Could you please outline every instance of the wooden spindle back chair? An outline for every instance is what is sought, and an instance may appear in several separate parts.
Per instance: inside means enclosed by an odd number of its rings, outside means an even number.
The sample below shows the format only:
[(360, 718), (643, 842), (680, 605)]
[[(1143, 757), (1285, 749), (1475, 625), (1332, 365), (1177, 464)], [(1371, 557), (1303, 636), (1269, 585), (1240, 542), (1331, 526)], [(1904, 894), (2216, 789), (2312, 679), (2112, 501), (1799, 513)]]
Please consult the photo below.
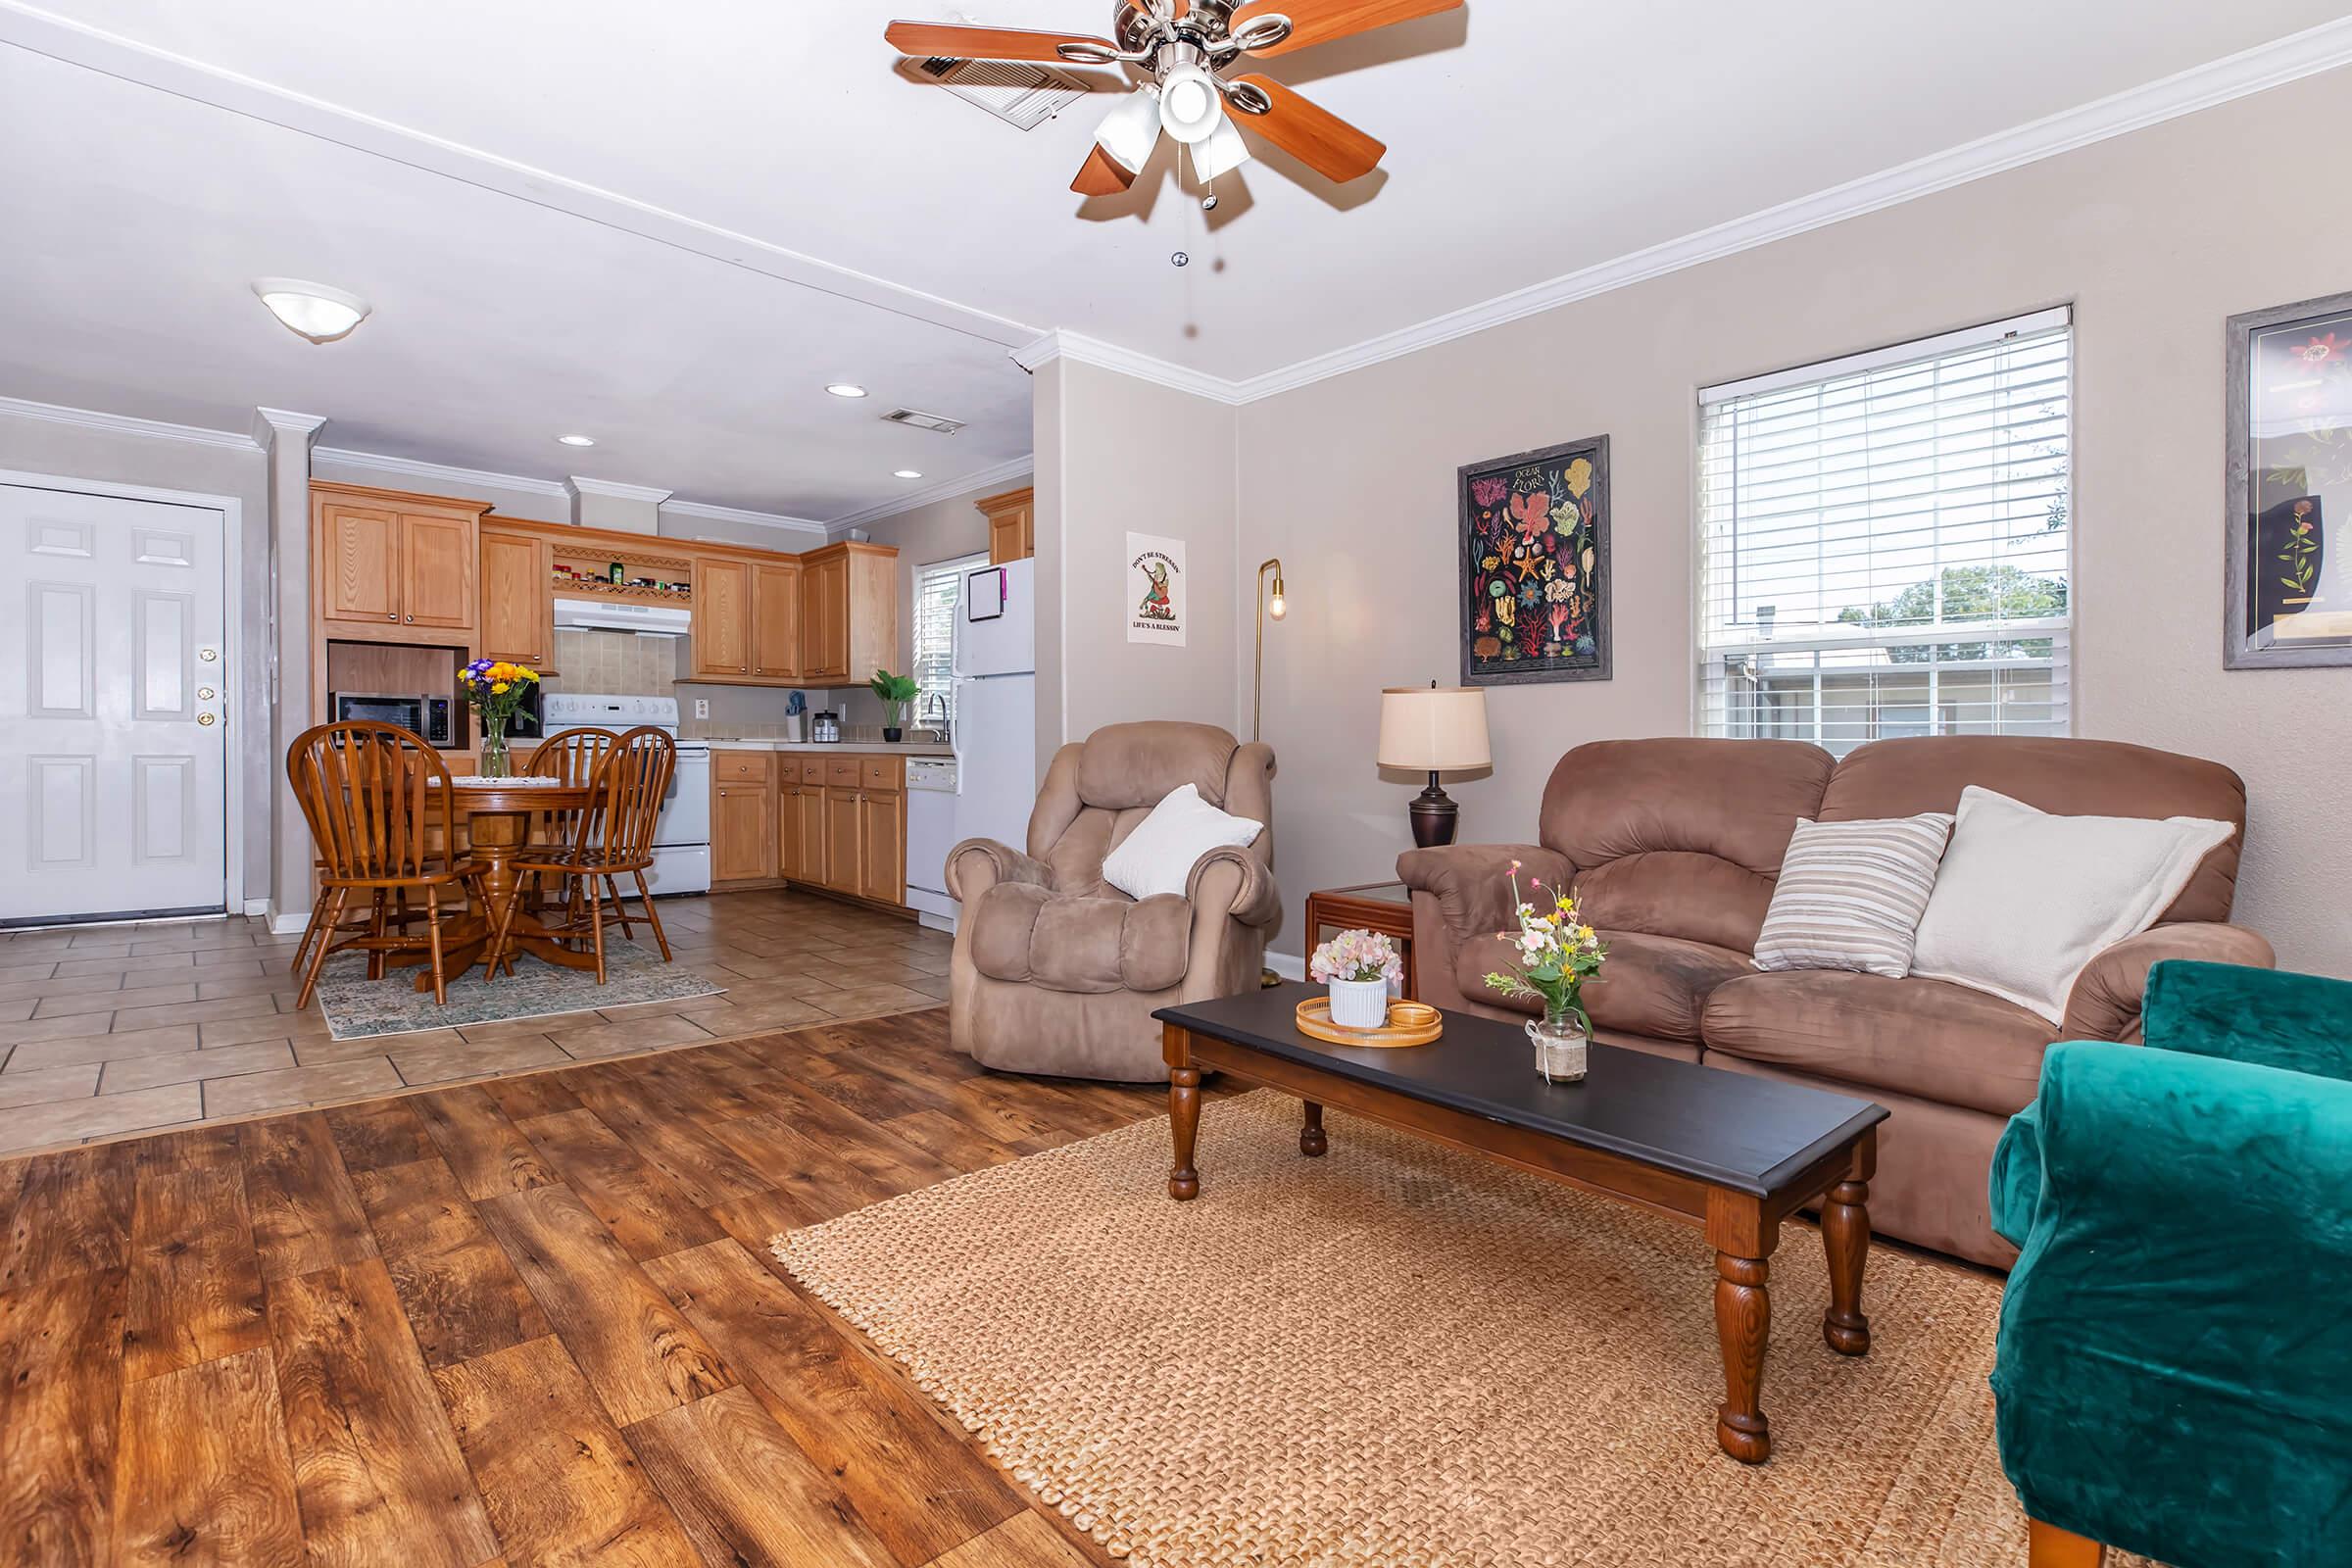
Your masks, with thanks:
[[(593, 781), (598, 767), (615, 745), (616, 734), (607, 729), (575, 728), (547, 737), (533, 750), (525, 765), (525, 774), (554, 778), (568, 786), (585, 787)], [(544, 811), (546, 843), (568, 846), (576, 842), (585, 808), (566, 808)]]
[[(598, 765), (591, 786), (591, 803), (577, 814), (575, 837), (568, 846), (537, 846), (514, 861), (516, 872), (539, 879), (559, 875), (571, 879), (576, 903), (584, 896), (584, 915), (564, 928), (565, 935), (589, 939), (594, 947), (598, 984), (606, 982), (603, 929), (609, 918), (620, 922), (624, 937), (633, 936), (633, 925), (615, 878), (624, 873), (634, 877), (644, 919), (651, 927), (666, 962), (672, 956), (644, 874), (653, 865), (653, 845), (660, 813), (675, 770), (676, 744), (664, 730), (642, 726), (619, 735)], [(493, 951), (505, 952), (513, 904), (501, 918)]]
[[(387, 956), (423, 950), (430, 956), (436, 1001), (446, 1001), (441, 926), (465, 911), (462, 896), (443, 908), (443, 892), (483, 894), (477, 867), (456, 857), (456, 809), (451, 775), (438, 754), (415, 733), (381, 723), (348, 722), (316, 726), (296, 738), (288, 748), (287, 775), (318, 851), (323, 910), (297, 1007), (308, 1005), (328, 954), (356, 948), (368, 954), (370, 978), (382, 978)], [(425, 902), (424, 935), (385, 931), (386, 897), (420, 894)], [(372, 906), (370, 916), (354, 935), (335, 941), (354, 897), (365, 895)]]

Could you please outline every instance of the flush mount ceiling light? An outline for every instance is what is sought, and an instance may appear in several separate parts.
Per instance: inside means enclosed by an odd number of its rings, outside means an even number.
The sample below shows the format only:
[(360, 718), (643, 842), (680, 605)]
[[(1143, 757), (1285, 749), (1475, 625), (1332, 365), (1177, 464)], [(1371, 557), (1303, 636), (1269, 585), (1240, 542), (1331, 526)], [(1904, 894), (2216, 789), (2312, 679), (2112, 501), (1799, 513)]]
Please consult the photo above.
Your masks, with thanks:
[(868, 395), (867, 390), (861, 385), (844, 382), (829, 383), (824, 390), (837, 397), (852, 399), (861, 399)]
[(555, 438), (562, 444), (574, 447), (591, 447), (596, 444), (595, 439), (586, 435), (574, 434), (564, 434)]
[(894, 471), (894, 476), (904, 480), (911, 480), (923, 477), (923, 473), (919, 470), (903, 468)]
[(323, 344), (345, 337), (371, 313), (368, 302), (355, 294), (326, 285), (299, 279), (267, 277), (255, 280), (251, 287), (264, 304), (287, 328), (315, 343)]

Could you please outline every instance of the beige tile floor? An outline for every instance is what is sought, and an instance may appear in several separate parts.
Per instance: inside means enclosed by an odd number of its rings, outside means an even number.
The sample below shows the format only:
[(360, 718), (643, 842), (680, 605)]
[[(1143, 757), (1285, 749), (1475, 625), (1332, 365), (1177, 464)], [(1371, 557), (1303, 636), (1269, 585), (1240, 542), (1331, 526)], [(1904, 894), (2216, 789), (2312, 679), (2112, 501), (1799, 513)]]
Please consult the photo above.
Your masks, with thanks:
[(686, 1046), (813, 1024), (940, 1006), (947, 995), (950, 939), (902, 919), (796, 892), (754, 892), (663, 901), (659, 906), (677, 960), (728, 989), (714, 996), (343, 1042), (332, 1040), (317, 1005), (298, 1011), (289, 964), (297, 938), (271, 935), (260, 920), (238, 919), (29, 931), (0, 938), (0, 1155), (502, 1075), (592, 1058)]

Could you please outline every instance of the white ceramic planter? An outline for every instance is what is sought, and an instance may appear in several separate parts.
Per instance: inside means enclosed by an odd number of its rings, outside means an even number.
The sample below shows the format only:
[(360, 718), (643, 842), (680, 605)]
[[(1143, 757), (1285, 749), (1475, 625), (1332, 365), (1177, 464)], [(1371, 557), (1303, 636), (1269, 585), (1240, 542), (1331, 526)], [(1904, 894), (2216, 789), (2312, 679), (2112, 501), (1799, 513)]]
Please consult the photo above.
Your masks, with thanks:
[(1389, 995), (1386, 980), (1377, 979), (1362, 981), (1334, 980), (1328, 983), (1332, 1021), (1339, 1027), (1356, 1029), (1377, 1029), (1386, 1025)]

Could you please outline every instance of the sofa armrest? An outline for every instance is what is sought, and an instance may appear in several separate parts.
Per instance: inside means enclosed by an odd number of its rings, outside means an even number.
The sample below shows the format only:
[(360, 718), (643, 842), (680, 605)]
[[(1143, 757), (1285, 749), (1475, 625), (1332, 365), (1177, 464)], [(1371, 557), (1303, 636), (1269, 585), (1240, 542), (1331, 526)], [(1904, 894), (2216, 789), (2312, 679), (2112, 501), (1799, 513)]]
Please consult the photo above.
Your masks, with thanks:
[(951, 897), (966, 904), (997, 883), (1026, 883), (1051, 888), (1051, 872), (1041, 861), (995, 841), (976, 838), (962, 841), (950, 851), (946, 865), (946, 888)]
[(1240, 882), (1232, 895), (1227, 912), (1233, 919), (1252, 928), (1272, 925), (1280, 916), (1279, 891), (1269, 866), (1246, 849), (1225, 845), (1202, 854), (1187, 875), (1186, 900), (1198, 906), (1204, 894), (1203, 882), (1212, 867), (1229, 863), (1237, 868)]
[(1547, 889), (1564, 890), (1575, 872), (1565, 856), (1537, 845), (1459, 845), (1407, 851), (1396, 858), (1397, 875), (1411, 891), (1432, 894), (1438, 901), (1448, 935), (1455, 940), (1494, 934), (1515, 924), (1515, 902), (1511, 879), (1514, 865), (1519, 869), (1519, 892), (1527, 896), (1538, 881)]
[(2352, 1082), (2352, 982), (2237, 964), (2175, 960), (2158, 965), (2149, 978), (2145, 1007), (2145, 1042), (2152, 1048), (2273, 1067)]
[[(2245, 1560), (2246, 1542), (2261, 1541), (2265, 1562), (2318, 1562), (2339, 1554), (2343, 1461), (2352, 1422), (2340, 1394), (2352, 1372), (2342, 1334), (2342, 1303), (2352, 1292), (2352, 1231), (2342, 1198), (2352, 1174), (2352, 1084), (2265, 1066), (2109, 1043), (2065, 1042), (2046, 1053), (2031, 1139), (2039, 1164), (2018, 1260), (2004, 1294), (1993, 1381), (2001, 1460), (2031, 1516), (2112, 1544), (2184, 1563)], [(2005, 1189), (1996, 1166), (1995, 1203), (2015, 1209), (2014, 1180)]]
[(2156, 963), (2178, 959), (2210, 959), (2224, 965), (2269, 969), (2276, 959), (2268, 941), (2247, 928), (2224, 923), (2185, 922), (2153, 927), (2102, 951), (2078, 974), (2067, 1000), (2061, 1039), (2128, 1041), (2138, 1037), (2149, 973)]

